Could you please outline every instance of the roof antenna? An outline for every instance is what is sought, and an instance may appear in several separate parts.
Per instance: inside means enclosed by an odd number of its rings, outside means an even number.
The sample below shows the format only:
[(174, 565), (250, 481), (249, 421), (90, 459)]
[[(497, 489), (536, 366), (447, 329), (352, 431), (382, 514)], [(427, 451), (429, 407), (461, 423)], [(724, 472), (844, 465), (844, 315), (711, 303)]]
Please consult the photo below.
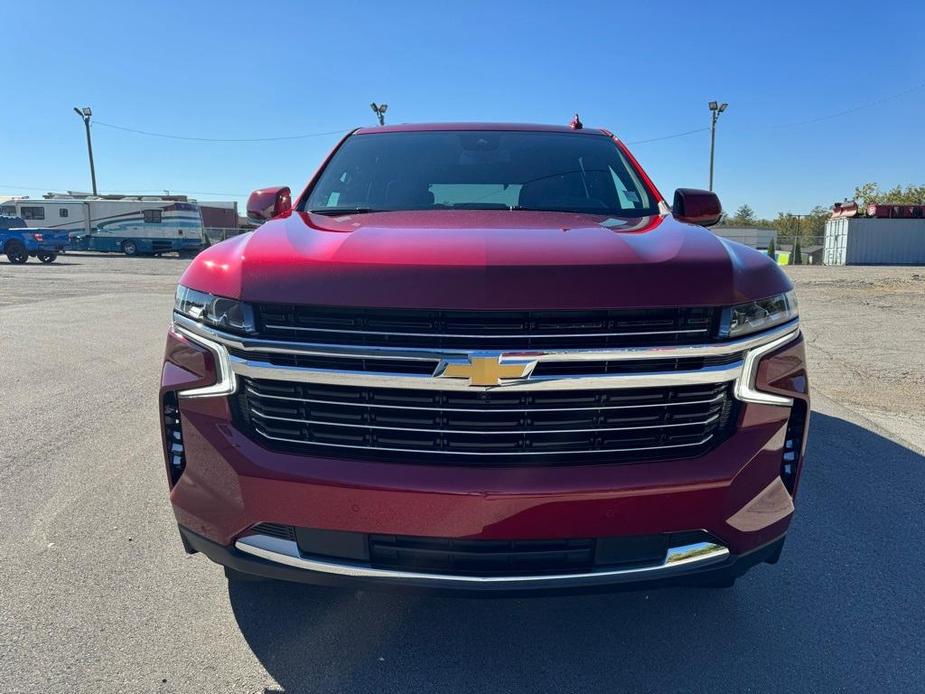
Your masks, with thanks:
[(573, 129), (579, 130), (583, 128), (583, 123), (580, 121), (578, 113), (575, 113), (574, 117), (569, 124), (569, 127)]

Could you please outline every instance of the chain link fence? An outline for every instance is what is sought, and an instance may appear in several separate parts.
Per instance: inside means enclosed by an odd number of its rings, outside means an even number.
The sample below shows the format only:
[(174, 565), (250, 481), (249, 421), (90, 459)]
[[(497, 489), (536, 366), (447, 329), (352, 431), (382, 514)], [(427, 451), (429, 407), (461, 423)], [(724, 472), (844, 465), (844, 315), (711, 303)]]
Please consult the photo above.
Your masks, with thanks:
[[(777, 260), (782, 264), (794, 264), (793, 254), (795, 250), (795, 242), (791, 237), (783, 238), (776, 230), (760, 228), (742, 229), (718, 227), (713, 227), (712, 231), (723, 238), (743, 244), (766, 252), (773, 238)], [(824, 235), (799, 237), (800, 252), (802, 257), (802, 264), (822, 264), (824, 241)]]

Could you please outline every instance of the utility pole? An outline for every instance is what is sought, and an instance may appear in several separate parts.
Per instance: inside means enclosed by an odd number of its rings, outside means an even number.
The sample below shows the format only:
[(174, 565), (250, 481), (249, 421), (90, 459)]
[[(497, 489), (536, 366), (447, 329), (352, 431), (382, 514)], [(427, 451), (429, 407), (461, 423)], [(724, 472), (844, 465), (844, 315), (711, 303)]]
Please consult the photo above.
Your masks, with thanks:
[(388, 105), (386, 104), (377, 105), (374, 101), (370, 105), (372, 110), (376, 114), (380, 126), (385, 126), (384, 117), (388, 107)]
[(720, 113), (726, 110), (728, 104), (715, 101), (711, 101), (707, 104), (711, 112), (711, 140), (710, 153), (709, 176), (709, 190), (713, 192), (714, 155), (715, 147), (715, 142), (716, 124)]
[(93, 196), (97, 196), (97, 188), (91, 138), (90, 129), (90, 121), (92, 114), (91, 107), (86, 107), (80, 108), (74, 107), (74, 111), (83, 119), (85, 126), (88, 151), (91, 175)]

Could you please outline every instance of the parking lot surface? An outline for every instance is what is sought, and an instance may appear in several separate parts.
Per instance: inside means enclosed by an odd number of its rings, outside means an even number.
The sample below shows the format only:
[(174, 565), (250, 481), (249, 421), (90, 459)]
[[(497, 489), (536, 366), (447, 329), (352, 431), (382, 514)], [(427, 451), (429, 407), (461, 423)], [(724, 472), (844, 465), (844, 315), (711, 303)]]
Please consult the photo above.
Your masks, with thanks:
[(779, 565), (757, 567), (730, 590), (675, 589), (553, 598), (472, 600), (342, 591), (279, 583), (227, 584), (221, 570), (203, 557), (183, 554), (169, 505), (159, 439), (156, 397), (162, 349), (176, 280), (189, 260), (65, 255), (53, 266), (0, 264), (0, 692), (47, 692), (616, 691), (925, 691), (925, 576), (923, 492), (925, 482), (925, 270), (918, 268), (793, 268), (808, 342), (814, 398), (809, 448), (796, 518)]

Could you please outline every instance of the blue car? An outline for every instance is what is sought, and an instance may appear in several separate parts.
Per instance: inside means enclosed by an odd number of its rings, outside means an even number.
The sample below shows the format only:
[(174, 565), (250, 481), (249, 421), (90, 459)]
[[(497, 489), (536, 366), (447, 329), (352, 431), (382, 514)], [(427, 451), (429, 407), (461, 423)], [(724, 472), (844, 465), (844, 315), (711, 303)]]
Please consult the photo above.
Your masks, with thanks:
[(22, 264), (28, 261), (29, 257), (36, 257), (43, 263), (51, 263), (57, 258), (58, 254), (68, 249), (69, 245), (69, 235), (67, 231), (55, 231), (38, 228), (28, 228), (25, 221), (19, 217), (0, 216), (0, 248), (11, 264)]

